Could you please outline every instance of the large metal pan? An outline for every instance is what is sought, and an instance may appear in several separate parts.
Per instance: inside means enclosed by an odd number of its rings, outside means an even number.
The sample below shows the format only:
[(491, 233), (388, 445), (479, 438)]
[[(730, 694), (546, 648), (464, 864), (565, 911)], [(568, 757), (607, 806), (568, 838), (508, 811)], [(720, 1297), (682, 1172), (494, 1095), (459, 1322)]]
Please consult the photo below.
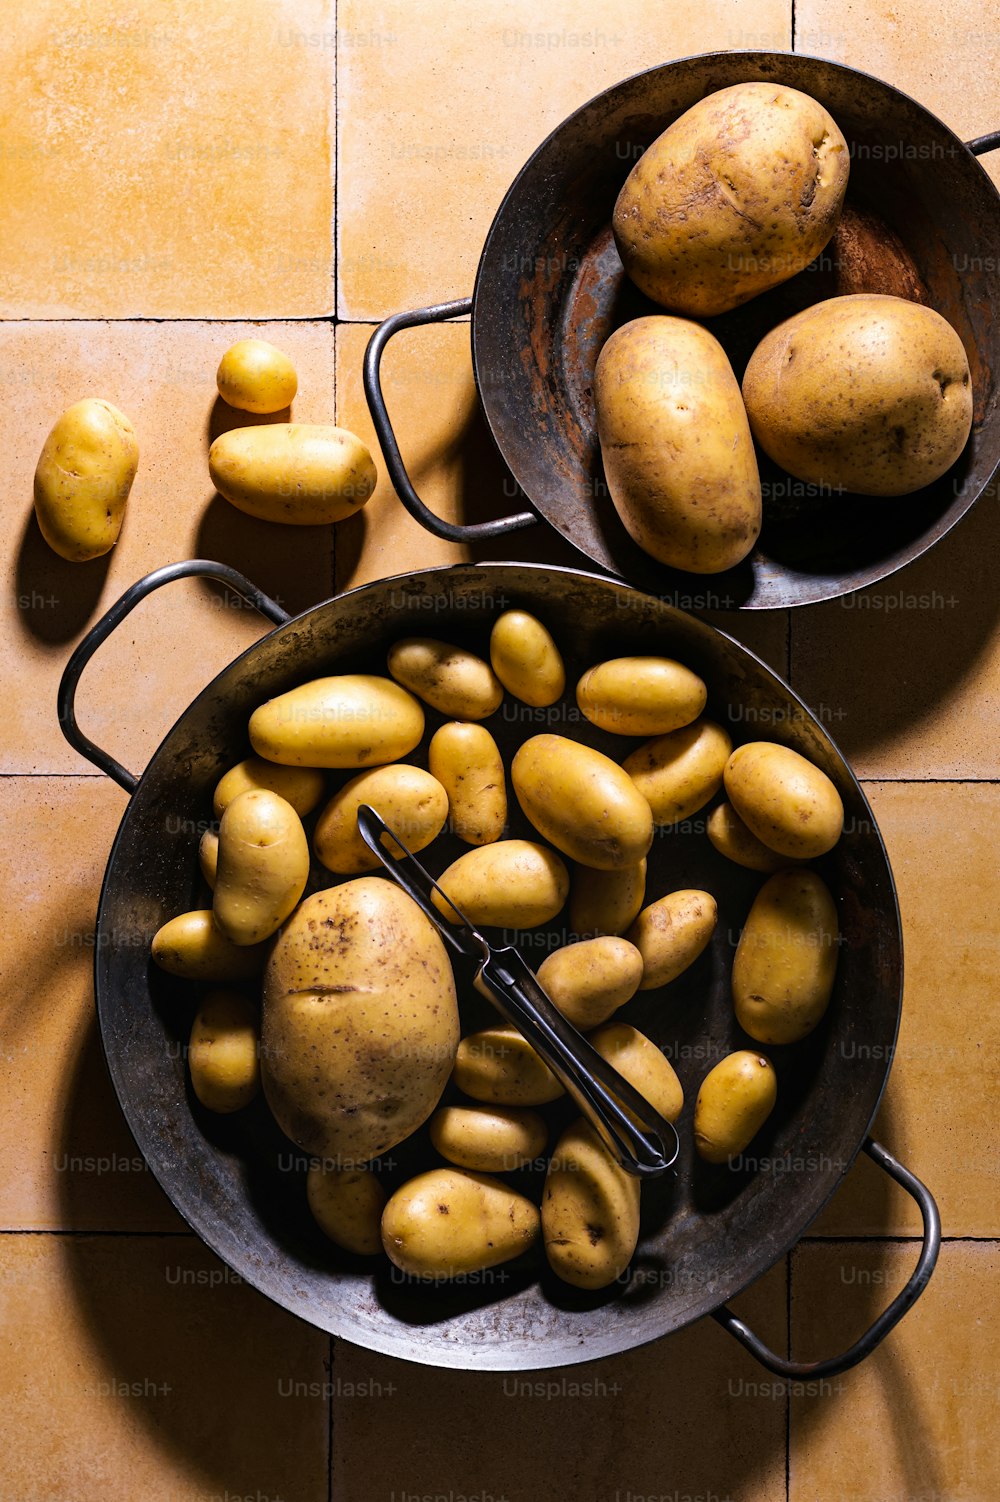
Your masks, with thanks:
[[(482, 253), (472, 297), (392, 316), (372, 336), (365, 362), (366, 392), (390, 477), (407, 510), (434, 534), (462, 542), (509, 532), (544, 519), (595, 564), (647, 591), (690, 605), (763, 609), (812, 603), (870, 585), (919, 556), (950, 530), (978, 498), (1000, 465), (1000, 422), (997, 412), (1000, 288), (1000, 196), (975, 156), (1000, 146), (1000, 132), (964, 143), (922, 105), (871, 75), (817, 58), (772, 52), (723, 52), (682, 59), (633, 76), (598, 95), (562, 123), (537, 149), (513, 182), (498, 210)], [(740, 568), (709, 577), (672, 572), (647, 557), (628, 537), (607, 494), (596, 435), (591, 382), (598, 352), (614, 326), (656, 309), (626, 279), (610, 233), (612, 206), (631, 165), (666, 125), (706, 94), (731, 84), (755, 79), (774, 80), (811, 94), (830, 110), (848, 140), (853, 161), (844, 219), (832, 242), (807, 271), (729, 314), (708, 321), (740, 375), (762, 334), (804, 306), (833, 295), (862, 291), (894, 294), (930, 304), (956, 327), (970, 356), (976, 419), (968, 449), (945, 476), (916, 495), (895, 500), (814, 493), (762, 458), (765, 523), (759, 547)], [(421, 503), (406, 472), (381, 391), (378, 366), (388, 340), (401, 329), (470, 314), (474, 373), (486, 421), (522, 496), (535, 509), (469, 527), (443, 522)]]
[[(741, 644), (695, 618), (605, 577), (516, 563), (461, 566), (372, 583), (291, 618), (239, 575), (219, 563), (190, 562), (162, 568), (133, 586), (84, 639), (67, 666), (60, 692), (60, 721), (70, 742), (132, 795), (110, 856), (100, 901), (95, 949), (96, 1008), (111, 1077), (136, 1141), (165, 1191), (192, 1227), (242, 1278), (307, 1321), (361, 1345), (429, 1364), (486, 1369), (547, 1367), (599, 1357), (657, 1339), (711, 1312), (773, 1370), (788, 1374), (838, 1371), (862, 1358), (915, 1299), (934, 1266), (940, 1231), (933, 1198), (916, 1179), (866, 1136), (888, 1075), (901, 1009), (901, 934), (892, 874), (871, 810), (854, 776), (824, 729), (785, 684)], [(342, 671), (385, 671), (386, 649), (399, 636), (432, 632), (485, 651), (494, 612), (508, 606), (526, 607), (547, 623), (565, 650), (570, 685), (585, 666), (608, 654), (652, 650), (674, 654), (702, 674), (710, 690), (710, 711), (729, 720), (737, 738), (774, 737), (804, 751), (833, 778), (845, 802), (846, 833), (821, 866), (838, 899), (843, 935), (835, 996), (826, 1019), (810, 1040), (774, 1053), (780, 1081), (778, 1108), (740, 1170), (704, 1166), (691, 1153), (691, 1109), (698, 1082), (715, 1059), (741, 1043), (728, 990), (733, 946), (760, 879), (717, 856), (697, 819), (655, 841), (649, 860), (649, 894), (690, 886), (707, 888), (718, 897), (721, 920), (711, 949), (663, 996), (643, 992), (627, 1014), (671, 1055), (686, 1090), (678, 1173), (644, 1188), (644, 1232), (630, 1274), (608, 1293), (582, 1295), (551, 1278), (541, 1256), (444, 1289), (415, 1284), (335, 1250), (312, 1224), (305, 1206), (305, 1161), (283, 1138), (261, 1102), (232, 1119), (202, 1111), (187, 1085), (182, 1049), (191, 1015), (190, 991), (149, 965), (149, 939), (166, 918), (207, 901), (197, 873), (197, 847), (220, 772), (247, 754), (247, 718), (261, 701), (311, 677)], [(861, 1340), (830, 1363), (789, 1363), (766, 1349), (723, 1305), (791, 1248), (833, 1193), (862, 1147), (919, 1201), (926, 1234), (917, 1269), (905, 1290)], [(167, 581), (193, 574), (215, 577), (240, 592), (278, 626), (214, 679), (185, 711), (138, 778), (87, 738), (77, 725), (74, 702), (79, 675), (95, 649), (144, 597)], [(526, 736), (546, 726), (579, 735), (620, 757), (626, 744), (580, 721), (571, 690), (567, 700), (543, 712), (508, 699), (490, 723), (507, 759)], [(523, 951), (533, 964), (566, 935), (553, 928), (524, 936)], [(443, 838), (421, 856), (436, 875), (458, 848)], [(395, 1153), (397, 1178), (429, 1151), (425, 1140)], [(471, 990), (461, 998), (467, 1025), (490, 1010)], [(513, 833), (531, 833), (514, 809)]]

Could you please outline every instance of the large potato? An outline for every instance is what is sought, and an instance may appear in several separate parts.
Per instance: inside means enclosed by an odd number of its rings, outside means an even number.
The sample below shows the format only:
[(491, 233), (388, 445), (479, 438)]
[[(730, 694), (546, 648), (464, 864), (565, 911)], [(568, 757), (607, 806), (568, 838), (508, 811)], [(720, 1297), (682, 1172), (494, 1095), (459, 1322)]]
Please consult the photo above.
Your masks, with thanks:
[(399, 1188), (386, 1205), (382, 1219), (382, 1243), (389, 1259), (405, 1273), (422, 1278), (445, 1279), (474, 1275), (519, 1256), (539, 1239), (539, 1212), (530, 1201), (493, 1177), (456, 1168), (441, 1168), (419, 1175)]
[(327, 425), (285, 423), (236, 428), (222, 433), (213, 442), (208, 455), (211, 480), (222, 496), (242, 512), (267, 521), (298, 525), (329, 525), (355, 513), (366, 503), (375, 488), (377, 476), (372, 456), (364, 443), (349, 430)]
[(740, 938), (733, 965), (732, 988), (737, 1020), (744, 1031), (760, 1043), (781, 1044), (796, 1042), (814, 1029), (828, 1008), (836, 973), (840, 937), (836, 906), (827, 886), (812, 869), (793, 869), (777, 873), (766, 882), (755, 899)]
[(263, 969), (268, 955), (269, 945), (238, 946), (221, 932), (214, 920), (212, 909), (202, 909), (183, 913), (166, 922), (154, 935), (151, 946), (152, 957), (157, 966), (172, 975), (191, 980), (226, 984), (255, 978)]
[[(448, 797), (443, 787), (430, 773), (416, 766), (397, 763), (360, 773), (341, 788), (325, 806), (317, 821), (313, 836), (316, 855), (326, 868), (338, 874), (356, 874), (379, 868), (380, 862), (362, 838), (358, 826), (358, 810), (363, 803), (374, 808), (411, 853), (418, 853), (427, 847), (443, 829), (448, 813)], [(400, 859), (402, 852), (393, 840), (383, 837), (383, 846), (393, 858)]]
[(717, 922), (717, 903), (710, 893), (695, 889), (682, 889), (666, 895), (643, 909), (625, 936), (640, 952), (644, 966), (640, 990), (648, 990), (667, 985), (685, 971), (704, 951), (712, 937)]
[(728, 1055), (715, 1066), (703, 1080), (696, 1101), (694, 1116), (694, 1137), (696, 1150), (703, 1159), (719, 1165), (743, 1153), (773, 1110), (777, 1094), (777, 1083), (774, 1069), (767, 1058), (751, 1051), (739, 1051)]
[(766, 873), (774, 873), (788, 865), (791, 858), (781, 855), (767, 846), (754, 835), (730, 803), (724, 802), (716, 807), (709, 816), (706, 826), (707, 835), (714, 848), (728, 859), (745, 868)]
[(430, 1116), (451, 1073), (460, 1033), (454, 982), (444, 945), (431, 923), (410, 898), (387, 879), (362, 877), (314, 894), (300, 905), (275, 942), (263, 984), (262, 1075), (265, 1096), (281, 1129), (304, 1150), (332, 1161), (333, 1167), (353, 1167), (393, 1148)]
[(844, 812), (841, 798), (830, 778), (800, 753), (779, 744), (761, 741), (739, 745), (726, 763), (724, 778), (726, 791), (733, 807), (752, 833), (767, 846), (782, 855), (798, 859), (813, 859), (829, 851), (838, 842), (843, 828)]
[(457, 1166), (473, 1171), (493, 1173), (514, 1171), (538, 1159), (543, 1152), (547, 1141), (547, 1128), (544, 1120), (536, 1111), (492, 1105), (471, 1107), (449, 1106), (440, 1108), (430, 1119), (429, 1133), (433, 1146), (440, 1155)]
[(284, 410), (290, 405), (297, 392), (297, 376), (291, 360), (277, 347), (265, 340), (250, 338), (238, 341), (225, 351), (217, 371), (217, 387), (222, 398), (230, 407), (256, 414), (270, 414)]
[(563, 1085), (519, 1031), (511, 1025), (503, 1024), (481, 1030), (462, 1039), (456, 1054), (453, 1076), (456, 1087), (472, 1099), (491, 1105), (514, 1106), (533, 1106), (547, 1103), (563, 1094)]
[(722, 89), (698, 101), (667, 128), (639, 159), (621, 190), (613, 214), (613, 232), (625, 270), (640, 289), (661, 306), (698, 318), (725, 312), (803, 270), (830, 241), (839, 220), (849, 174), (849, 151), (842, 133), (826, 109), (808, 95), (780, 84), (750, 81)]
[(271, 699), (254, 711), (249, 724), (249, 736), (255, 753), (266, 760), (295, 767), (352, 768), (384, 764), (401, 759), (415, 748), (424, 733), (424, 715), (418, 700), (390, 679), (374, 675), (352, 674), (314, 680)]
[(648, 742), (631, 753), (622, 765), (650, 806), (655, 824), (664, 825), (676, 823), (689, 818), (709, 801), (721, 787), (727, 761), (732, 751), (732, 740), (723, 728), (711, 721), (703, 719)]
[(689, 669), (669, 658), (652, 656), (611, 659), (591, 668), (579, 680), (576, 690), (577, 703), (584, 716), (599, 728), (615, 734), (631, 736), (650, 736), (668, 733), (694, 721), (705, 707), (707, 692), (704, 682)]
[(641, 910), (645, 893), (647, 862), (645, 857), (637, 864), (614, 871), (600, 871), (590, 867), (578, 865), (573, 872), (569, 905), (570, 930), (581, 938), (624, 934)]
[(266, 789), (284, 798), (302, 819), (317, 807), (327, 784), (322, 772), (316, 769), (296, 766), (284, 766), (252, 755), (227, 771), (216, 786), (213, 797), (213, 813), (220, 820), (229, 803), (241, 793), (254, 789)]
[(388, 654), (388, 668), (393, 678), (440, 713), (455, 719), (476, 721), (488, 717), (498, 709), (503, 697), (503, 688), (489, 664), (468, 650), (432, 638), (406, 638), (394, 644)]
[(193, 1023), (188, 1048), (188, 1061), (192, 1086), (199, 1101), (210, 1111), (227, 1114), (242, 1109), (255, 1097), (259, 1088), (258, 1027), (257, 1009), (248, 998), (239, 993), (227, 991), (213, 991), (206, 996)]
[(600, 445), (609, 494), (625, 528), (644, 551), (663, 564), (701, 574), (713, 574), (735, 566), (751, 552), (761, 527), (761, 488), (752, 438), (738, 382), (722, 347), (704, 327), (678, 319), (655, 316), (637, 319), (617, 329), (602, 348), (596, 366), (594, 392)]
[(600, 1055), (618, 1071), (653, 1107), (666, 1121), (675, 1122), (681, 1113), (684, 1100), (682, 1087), (672, 1065), (660, 1048), (635, 1028), (623, 1023), (611, 1023), (597, 1029), (590, 1037), (590, 1041)]
[(561, 655), (555, 642), (545, 626), (533, 616), (522, 610), (507, 610), (495, 621), (490, 638), (490, 659), (494, 673), (508, 691), (523, 702), (534, 707), (549, 707), (560, 698), (565, 688), (565, 671)]
[(625, 771), (603, 753), (559, 735), (544, 734), (530, 738), (518, 750), (511, 765), (511, 779), (521, 809), (536, 829), (553, 845), (579, 863), (602, 869), (618, 869), (635, 865), (648, 853), (654, 832), (649, 806)]
[(365, 1165), (343, 1169), (327, 1165), (321, 1160), (313, 1160), (307, 1174), (307, 1200), (311, 1213), (324, 1234), (337, 1245), (357, 1255), (369, 1256), (382, 1251), (381, 1218), (386, 1202), (386, 1194), (374, 1173)]
[(212, 911), (218, 927), (234, 943), (241, 946), (257, 944), (271, 936), (295, 908), (304, 891), (309, 873), (309, 845), (299, 816), (285, 799), (265, 789), (253, 789), (239, 795), (225, 808), (220, 825)]
[(502, 834), (507, 820), (507, 797), (504, 765), (497, 745), (489, 731), (481, 724), (453, 721), (440, 727), (431, 739), (428, 751), (429, 770), (445, 790), (449, 806), (448, 817), (451, 831), (464, 842), (478, 846), (495, 842)]
[[(522, 840), (503, 840), (468, 851), (451, 864), (439, 878), (438, 884), (472, 924), (508, 928), (530, 928), (551, 921), (564, 906), (569, 891), (569, 876), (564, 864), (554, 852), (536, 843)], [(448, 921), (458, 921), (449, 903), (436, 891), (432, 895), (433, 903)]]
[(608, 1286), (624, 1273), (635, 1250), (639, 1235), (640, 1182), (619, 1167), (589, 1124), (579, 1119), (564, 1132), (554, 1148), (546, 1179), (541, 1212), (542, 1233), (546, 1254), (553, 1271), (564, 1281), (576, 1287), (594, 1290)]
[(814, 304), (768, 333), (754, 351), (744, 374), (743, 394), (754, 438), (774, 461), (798, 479), (834, 492), (846, 491), (878, 496), (902, 496), (930, 484), (949, 469), (967, 444), (973, 421), (973, 397), (968, 359), (960, 337), (951, 325), (934, 310), (898, 297), (858, 293)]
[(550, 953), (537, 970), (538, 981), (553, 1002), (576, 1028), (587, 1031), (603, 1023), (635, 994), (642, 979), (643, 965), (642, 956), (634, 945), (619, 937), (600, 936), (567, 945)]
[(116, 543), (124, 520), (125, 507), (137, 469), (139, 454), (135, 431), (129, 419), (110, 402), (89, 397), (71, 406), (59, 417), (46, 439), (34, 475), (34, 506), (39, 527), (48, 546), (67, 561), (87, 561), (107, 553)]

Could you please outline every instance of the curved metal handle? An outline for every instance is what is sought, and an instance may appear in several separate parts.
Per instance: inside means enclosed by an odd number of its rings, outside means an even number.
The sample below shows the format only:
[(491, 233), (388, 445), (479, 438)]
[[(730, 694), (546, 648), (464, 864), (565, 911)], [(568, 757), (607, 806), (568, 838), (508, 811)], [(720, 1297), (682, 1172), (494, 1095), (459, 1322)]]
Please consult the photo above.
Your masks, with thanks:
[(206, 560), (190, 560), (160, 567), (133, 584), (91, 629), (76, 647), (65, 667), (58, 690), (58, 717), (63, 734), (72, 747), (115, 781), (131, 796), (140, 779), (88, 738), (79, 728), (76, 717), (75, 699), (79, 680), (84, 668), (97, 649), (144, 598), (163, 585), (184, 577), (205, 576), (225, 584), (278, 626), (290, 619), (290, 615), (236, 570), (226, 565)]
[(536, 524), (539, 519), (534, 512), (526, 511), (494, 520), (472, 524), (450, 523), (436, 516), (417, 495), (404, 465), (388, 413), (380, 381), (381, 358), (388, 340), (402, 329), (430, 324), (469, 314), (472, 307), (472, 298), (465, 298), (390, 316), (375, 329), (366, 348), (363, 366), (363, 383), (367, 401), (390, 479), (397, 494), (410, 515), (435, 536), (454, 542), (465, 542), (500, 536)]
[(837, 1375), (857, 1365), (873, 1352), (889, 1332), (904, 1316), (922, 1293), (931, 1276), (939, 1254), (941, 1238), (940, 1218), (935, 1200), (925, 1185), (903, 1166), (880, 1144), (868, 1137), (863, 1150), (918, 1202), (923, 1220), (923, 1246), (916, 1268), (904, 1288), (861, 1337), (840, 1356), (813, 1362), (789, 1361), (774, 1354), (726, 1305), (713, 1312), (713, 1317), (749, 1350), (760, 1363), (777, 1375), (793, 1379), (814, 1379)]
[(967, 149), (975, 156), (979, 156), (1000, 148), (1000, 131), (995, 131), (966, 142)]

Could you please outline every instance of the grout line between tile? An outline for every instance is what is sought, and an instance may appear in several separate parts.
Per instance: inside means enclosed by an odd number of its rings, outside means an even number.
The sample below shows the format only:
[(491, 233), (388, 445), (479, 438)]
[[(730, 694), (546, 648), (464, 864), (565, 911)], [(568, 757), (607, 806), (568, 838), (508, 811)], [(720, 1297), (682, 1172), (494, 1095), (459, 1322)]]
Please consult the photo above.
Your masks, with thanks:
[[(340, 324), (375, 327), (394, 310), (389, 309), (381, 313), (360, 317), (341, 317), (334, 311), (295, 315), (278, 313), (234, 315), (223, 317), (203, 315), (130, 315), (97, 317), (86, 315), (55, 318), (0, 318), (0, 328), (30, 325), (83, 324), (119, 324), (142, 323), (164, 324), (189, 323), (229, 325), (251, 323), (255, 324), (274, 323), (329, 323), (335, 326)], [(449, 324), (468, 324), (472, 320), (467, 315), (448, 320)]]
[(193, 1230), (161, 1231), (156, 1230), (99, 1228), (87, 1229), (26, 1228), (0, 1227), (0, 1236), (23, 1237), (40, 1237), (44, 1236), (67, 1237), (106, 1237), (111, 1238), (130, 1237), (144, 1239), (157, 1238), (201, 1240)]

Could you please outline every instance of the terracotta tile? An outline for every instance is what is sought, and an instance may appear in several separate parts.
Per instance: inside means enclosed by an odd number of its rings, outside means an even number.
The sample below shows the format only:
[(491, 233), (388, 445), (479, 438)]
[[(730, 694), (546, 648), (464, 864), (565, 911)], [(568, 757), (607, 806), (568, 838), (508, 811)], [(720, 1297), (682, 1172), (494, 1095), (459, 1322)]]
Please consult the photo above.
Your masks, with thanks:
[[(1000, 1048), (1000, 1024), (994, 1004), (998, 951), (996, 916), (1000, 895), (995, 833), (1000, 812), (1000, 787), (968, 785), (926, 785), (874, 785), (867, 789), (892, 862), (904, 924), (905, 990), (902, 1025), (887, 1092), (872, 1133), (925, 1182), (937, 1198), (946, 1235), (994, 1236), (1000, 1233), (1000, 1156), (995, 1059)], [(821, 1234), (913, 1234), (920, 1230), (920, 1216), (912, 1201), (865, 1158), (856, 1167), (814, 1229)]]
[(3, 1307), (0, 1421), (4, 1498), (47, 1502), (99, 1498), (120, 1502), (153, 1496), (165, 1502), (234, 1502), (247, 1496), (266, 1502), (325, 1502), (328, 1417), (324, 1386), (328, 1340), (246, 1288), (192, 1237), (32, 1237), (0, 1236), (0, 1285)]
[(0, 252), (1, 315), (7, 317), (269, 317), (322, 315), (333, 307), (332, 142), (334, 56), (332, 0), (247, 0), (237, 8), (218, 0), (174, 9), (146, 0), (123, 9), (111, 0), (40, 0), (19, 14), (0, 67), (0, 186), (5, 209), (4, 251)]
[[(222, 351), (237, 338), (258, 332), (287, 350), (298, 368), (300, 390), (293, 411), (301, 421), (333, 421), (333, 337), (327, 324), (69, 323), (0, 325), (0, 432), (6, 479), (5, 592), (0, 613), (0, 650), (8, 666), (10, 714), (3, 729), (0, 771), (73, 772), (90, 769), (64, 742), (55, 719), (56, 689), (65, 661), (85, 629), (140, 576), (161, 565), (195, 556), (231, 563), (294, 612), (330, 594), (332, 572), (329, 530), (284, 527), (251, 519), (214, 494), (207, 470), (207, 449), (220, 427), (243, 424), (216, 396), (215, 373)], [(141, 769), (178, 714), (215, 673), (268, 628), (262, 618), (205, 583), (185, 580), (144, 602), (86, 670), (79, 697), (79, 723), (135, 771)], [(84, 395), (103, 395), (127, 412), (137, 431), (141, 457), (120, 540), (109, 555), (85, 564), (65, 563), (42, 540), (32, 513), (32, 478), (42, 444), (57, 415)]]
[(638, 25), (635, 8), (621, 0), (551, 0), (542, 10), (530, 0), (485, 7), (473, 0), (452, 0), (445, 26), (435, 5), (393, 0), (373, 10), (362, 0), (339, 0), (338, 308), (342, 318), (363, 319), (470, 294), (482, 244), (500, 199), (526, 159), (559, 122), (596, 93), (633, 73), (669, 59), (708, 50), (760, 46), (784, 49), (790, 45), (790, 11), (781, 0), (709, 0), (695, 7), (645, 5)]
[[(655, 1497), (724, 1502), (774, 1502), (785, 1497), (785, 1399), (758, 1365), (709, 1319), (670, 1338), (621, 1357), (562, 1369), (505, 1374), (441, 1371), (400, 1362), (339, 1343), (334, 1352), (333, 1495), (335, 1502), (395, 1502), (411, 1496), (479, 1497), (486, 1502), (563, 1502), (572, 1496), (594, 1502), (638, 1502)], [(781, 1264), (736, 1302), (741, 1313), (782, 1350), (785, 1337), (785, 1274)]]
[[(995, 1244), (955, 1243), (944, 1245), (938, 1265), (921, 1299), (866, 1363), (842, 1376), (815, 1383), (813, 1393), (792, 1397), (789, 1502), (983, 1502), (997, 1495), (995, 1420), (999, 1376), (996, 1356), (1000, 1333), (994, 1290), (1000, 1266), (1000, 1252)], [(916, 1258), (914, 1245), (846, 1243), (802, 1248), (794, 1255), (792, 1271), (792, 1354), (803, 1360), (835, 1354), (853, 1340), (894, 1296), (913, 1269)]]

